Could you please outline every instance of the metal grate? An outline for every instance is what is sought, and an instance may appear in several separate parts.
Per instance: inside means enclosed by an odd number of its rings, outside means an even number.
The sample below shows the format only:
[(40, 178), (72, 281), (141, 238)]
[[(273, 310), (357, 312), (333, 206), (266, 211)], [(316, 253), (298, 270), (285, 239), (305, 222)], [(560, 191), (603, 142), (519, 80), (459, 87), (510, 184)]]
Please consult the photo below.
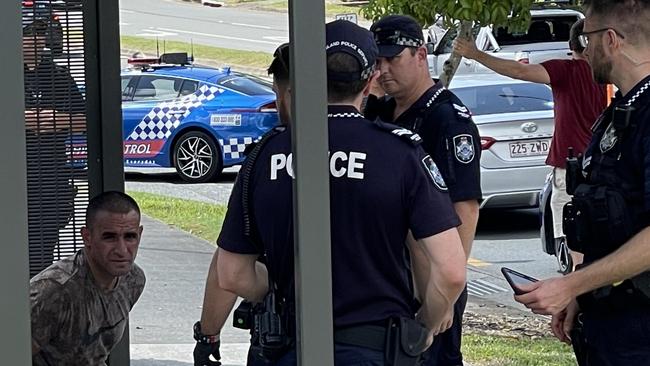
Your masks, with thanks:
[(84, 220), (83, 213), (88, 201), (88, 183), (85, 156), (86, 105), (84, 96), (85, 75), (82, 4), (80, 0), (34, 0), (22, 2), (25, 99), (29, 245), (30, 275), (35, 275), (54, 261), (74, 253), (83, 244), (79, 232)]
[(489, 295), (507, 291), (507, 289), (501, 287), (486, 281), (479, 279), (474, 280), (470, 280), (467, 284), (468, 293), (475, 296), (482, 297)]

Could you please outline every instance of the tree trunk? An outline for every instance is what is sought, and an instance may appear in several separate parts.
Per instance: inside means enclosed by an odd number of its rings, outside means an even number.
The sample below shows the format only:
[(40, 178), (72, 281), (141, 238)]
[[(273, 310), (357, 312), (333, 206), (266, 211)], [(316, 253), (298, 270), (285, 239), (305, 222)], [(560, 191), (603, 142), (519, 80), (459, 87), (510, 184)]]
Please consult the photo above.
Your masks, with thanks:
[[(455, 52), (452, 52), (448, 60), (445, 61), (442, 72), (440, 75), (440, 81), (444, 87), (448, 87), (461, 61), (462, 57)], [(459, 37), (470, 40), (473, 39), (472, 34), (472, 29), (473, 21), (462, 21), (459, 26), (459, 29), (457, 37)]]

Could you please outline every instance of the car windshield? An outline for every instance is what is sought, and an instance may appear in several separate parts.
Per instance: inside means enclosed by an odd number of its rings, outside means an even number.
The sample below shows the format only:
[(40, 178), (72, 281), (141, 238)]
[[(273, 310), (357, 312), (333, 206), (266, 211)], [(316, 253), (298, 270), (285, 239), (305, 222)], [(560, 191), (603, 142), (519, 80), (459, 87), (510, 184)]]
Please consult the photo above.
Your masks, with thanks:
[(274, 94), (272, 87), (272, 84), (267, 81), (248, 75), (236, 73), (231, 73), (231, 74), (222, 78), (217, 81), (218, 84), (229, 89), (251, 96), (258, 95), (263, 95)]
[(469, 108), (473, 115), (481, 115), (523, 112), (553, 110), (553, 102), (551, 89), (547, 85), (531, 83), (516, 83), (514, 84), (501, 84), (484, 86), (452, 88), (451, 89), (465, 105)]

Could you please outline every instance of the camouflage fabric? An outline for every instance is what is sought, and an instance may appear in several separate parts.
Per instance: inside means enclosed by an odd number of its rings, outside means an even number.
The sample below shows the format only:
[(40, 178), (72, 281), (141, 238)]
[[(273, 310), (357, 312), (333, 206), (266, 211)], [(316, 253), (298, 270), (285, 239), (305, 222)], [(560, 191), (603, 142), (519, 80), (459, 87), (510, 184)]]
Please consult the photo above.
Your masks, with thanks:
[(128, 274), (119, 278), (116, 286), (113, 290), (105, 291), (95, 285), (82, 248), (72, 256), (55, 263), (30, 280), (32, 342), (41, 349), (38, 354), (33, 356), (33, 365), (105, 365), (110, 352), (122, 337), (130, 311), (142, 293), (145, 283), (145, 277), (143, 272), (136, 264)]

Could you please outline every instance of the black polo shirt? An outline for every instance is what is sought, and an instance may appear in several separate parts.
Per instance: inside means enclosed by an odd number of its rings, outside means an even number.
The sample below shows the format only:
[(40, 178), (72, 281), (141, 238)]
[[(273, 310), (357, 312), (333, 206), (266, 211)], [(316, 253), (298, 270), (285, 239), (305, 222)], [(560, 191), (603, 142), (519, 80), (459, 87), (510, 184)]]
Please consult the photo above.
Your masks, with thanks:
[[(336, 327), (380, 321), (394, 315), (413, 317), (418, 305), (413, 297), (409, 274), (404, 257), (406, 236), (409, 228), (416, 239), (432, 236), (460, 224), (447, 193), (436, 187), (434, 163), (423, 150), (412, 142), (418, 137), (396, 126), (380, 127), (364, 118), (353, 106), (329, 106), (330, 196), (334, 322)], [(288, 129), (270, 138), (262, 147), (255, 163), (251, 179), (251, 206), (257, 230), (268, 259), (269, 272), (278, 284), (280, 291), (289, 298), (293, 298), (293, 249), (291, 135)], [(231, 252), (246, 254), (258, 254), (262, 251), (244, 235), (244, 226), (242, 200), (242, 180), (240, 176), (234, 186), (222, 230), (217, 242), (220, 247)]]
[(424, 150), (431, 155), (441, 172), (452, 201), (456, 202), (482, 199), (482, 194), (480, 182), (480, 157), (481, 153), (480, 138), (478, 130), (471, 117), (471, 113), (468, 109), (454, 94), (437, 83), (426, 91), (415, 103), (395, 120), (393, 118), (396, 102), (392, 97), (386, 97), (379, 99), (371, 95), (366, 103), (365, 116), (371, 120), (377, 118), (415, 131), (422, 137)]

